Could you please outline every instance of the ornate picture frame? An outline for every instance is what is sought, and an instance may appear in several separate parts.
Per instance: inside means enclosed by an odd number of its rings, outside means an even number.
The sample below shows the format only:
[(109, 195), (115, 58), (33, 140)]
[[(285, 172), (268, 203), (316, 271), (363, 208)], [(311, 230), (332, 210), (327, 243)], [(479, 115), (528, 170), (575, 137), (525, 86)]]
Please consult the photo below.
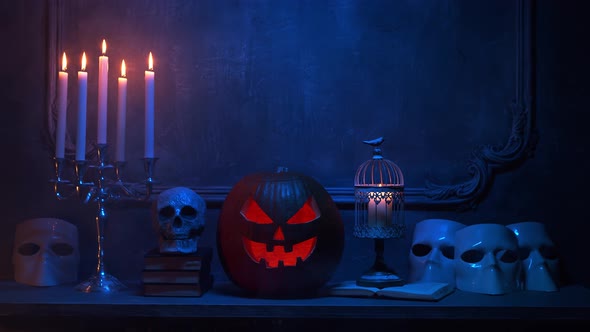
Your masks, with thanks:
[[(516, 32), (516, 52), (514, 56), (516, 67), (515, 83), (517, 88), (513, 99), (508, 108), (511, 119), (511, 128), (502, 145), (479, 145), (474, 147), (470, 157), (466, 162), (467, 180), (449, 184), (436, 183), (425, 179), (423, 187), (405, 187), (406, 205), (408, 209), (471, 209), (484, 199), (493, 184), (495, 176), (500, 173), (509, 172), (532, 156), (535, 150), (538, 138), (535, 122), (535, 92), (534, 88), (535, 70), (533, 55), (534, 44), (533, 5), (530, 0), (513, 1), (516, 8), (515, 28)], [(48, 62), (49, 68), (53, 68), (61, 56), (63, 27), (62, 20), (65, 10), (65, 0), (47, 0)], [(56, 125), (57, 71), (48, 69), (45, 129), (48, 144), (53, 144), (53, 135)], [(215, 186), (193, 187), (208, 203), (217, 204), (221, 203), (230, 190), (230, 186)], [(326, 187), (339, 206), (352, 206), (354, 202), (353, 187)], [(169, 188), (163, 186), (156, 189), (156, 193)], [(72, 141), (66, 140), (66, 148), (71, 147)]]

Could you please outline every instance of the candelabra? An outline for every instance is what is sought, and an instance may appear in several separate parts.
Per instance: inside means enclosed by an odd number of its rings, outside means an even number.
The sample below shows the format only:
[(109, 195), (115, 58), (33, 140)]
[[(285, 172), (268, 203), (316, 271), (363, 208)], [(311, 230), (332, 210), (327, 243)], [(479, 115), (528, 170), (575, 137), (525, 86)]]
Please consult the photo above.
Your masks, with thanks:
[[(54, 183), (54, 191), (57, 199), (62, 200), (76, 197), (85, 203), (96, 202), (97, 207), (95, 220), (97, 233), (97, 263), (95, 273), (86, 280), (76, 286), (77, 290), (85, 292), (95, 292), (110, 293), (127, 287), (113, 275), (106, 273), (104, 261), (104, 230), (108, 218), (107, 207), (109, 203), (127, 200), (148, 200), (152, 193), (152, 187), (155, 182), (153, 178), (154, 169), (157, 158), (143, 158), (145, 173), (146, 177), (143, 184), (135, 184), (124, 182), (122, 178), (122, 173), (126, 163), (120, 161), (110, 164), (107, 160), (107, 144), (96, 144), (96, 163), (92, 164), (87, 160), (71, 160), (64, 158), (53, 158), (55, 169), (55, 179), (50, 180)], [(68, 164), (73, 165), (73, 174), (65, 175)], [(93, 169), (95, 177), (88, 181), (89, 169)], [(107, 171), (114, 171), (114, 176), (107, 177)], [(139, 190), (138, 186), (144, 187)]]

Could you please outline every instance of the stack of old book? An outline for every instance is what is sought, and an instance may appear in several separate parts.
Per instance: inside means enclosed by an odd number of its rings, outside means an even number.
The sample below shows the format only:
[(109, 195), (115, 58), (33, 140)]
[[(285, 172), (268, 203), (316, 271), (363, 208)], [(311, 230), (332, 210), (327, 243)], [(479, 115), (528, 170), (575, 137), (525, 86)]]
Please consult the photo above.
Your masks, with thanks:
[(199, 247), (197, 252), (189, 254), (161, 254), (158, 247), (148, 252), (144, 257), (144, 266), (141, 277), (143, 292), (144, 296), (198, 297), (202, 296), (205, 292), (211, 288), (213, 284), (213, 277), (211, 273), (210, 265), (212, 257), (212, 248), (208, 247)]

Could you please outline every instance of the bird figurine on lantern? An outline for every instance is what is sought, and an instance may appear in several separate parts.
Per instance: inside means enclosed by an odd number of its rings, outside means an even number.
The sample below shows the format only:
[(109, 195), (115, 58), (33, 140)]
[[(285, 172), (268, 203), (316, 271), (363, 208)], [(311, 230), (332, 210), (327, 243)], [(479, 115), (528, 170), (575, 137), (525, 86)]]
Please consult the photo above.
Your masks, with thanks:
[(362, 163), (357, 170), (354, 181), (355, 209), (355, 215), (354, 236), (358, 238), (370, 238), (374, 239), (376, 257), (372, 266), (355, 281), (360, 286), (381, 288), (402, 285), (406, 282), (391, 268), (386, 265), (384, 258), (384, 239), (391, 238), (402, 238), (406, 229), (404, 219), (404, 179), (403, 174), (399, 167), (391, 161), (383, 158), (380, 146), (384, 141), (383, 136), (372, 140), (366, 140), (362, 142), (373, 147), (372, 158)]

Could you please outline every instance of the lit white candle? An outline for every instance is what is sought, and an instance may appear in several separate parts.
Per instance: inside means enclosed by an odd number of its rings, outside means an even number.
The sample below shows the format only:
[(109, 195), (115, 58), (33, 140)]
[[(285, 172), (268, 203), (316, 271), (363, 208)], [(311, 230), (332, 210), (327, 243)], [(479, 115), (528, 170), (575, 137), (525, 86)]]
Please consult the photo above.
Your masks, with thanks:
[(85, 160), (86, 148), (86, 137), (87, 115), (87, 82), (88, 74), (86, 71), (86, 63), (87, 61), (86, 56), (84, 51), (83, 53), (81, 63), (81, 69), (78, 73), (78, 125), (77, 129), (76, 152), (76, 160)]
[(145, 71), (145, 139), (144, 158), (154, 158), (154, 80), (153, 59), (152, 54), (150, 51), (148, 61), (148, 70)]
[(106, 42), (103, 38), (102, 45), (102, 54), (99, 58), (99, 65), (98, 88), (98, 109), (97, 144), (107, 144), (107, 104), (108, 82), (108, 58), (106, 55)]
[(58, 111), (57, 122), (55, 148), (55, 158), (64, 158), (65, 148), (66, 125), (67, 107), (67, 90), (68, 84), (67, 61), (65, 51), (62, 58), (62, 69), (59, 73), (58, 92)]
[(117, 132), (116, 159), (116, 161), (125, 161), (125, 138), (126, 116), (126, 106), (127, 86), (126, 69), (125, 62), (126, 61), (122, 60), (121, 69), (121, 77), (118, 78), (118, 105)]
[[(376, 201), (375, 198), (370, 198), (368, 205), (368, 218), (367, 223), (371, 226), (378, 226), (385, 227), (391, 224), (392, 212), (392, 204), (387, 204), (385, 197), (381, 197), (380, 201)], [(382, 194), (378, 192), (370, 193), (376, 196)]]

